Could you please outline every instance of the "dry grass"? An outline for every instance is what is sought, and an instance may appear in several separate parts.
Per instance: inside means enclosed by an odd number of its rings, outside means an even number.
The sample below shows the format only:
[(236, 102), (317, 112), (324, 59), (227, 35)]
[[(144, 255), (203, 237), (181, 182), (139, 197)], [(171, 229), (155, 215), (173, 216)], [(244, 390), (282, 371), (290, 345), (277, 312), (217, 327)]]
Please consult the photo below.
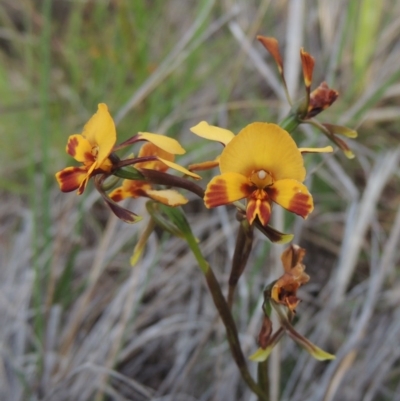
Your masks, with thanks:
[[(359, 139), (350, 143), (358, 157), (350, 162), (340, 154), (308, 158), (309, 183), (317, 208), (307, 221), (280, 219), (286, 230), (295, 233), (295, 242), (307, 249), (306, 267), (312, 281), (302, 290), (296, 329), (338, 358), (330, 363), (317, 362), (286, 338), (270, 360), (272, 401), (328, 401), (351, 400), (400, 401), (400, 310), (400, 297), (399, 114), (400, 4), (394, 0), (381, 1), (370, 15), (371, 1), (220, 1), (182, 2), (175, 0), (148, 2), (80, 2), (56, 1), (50, 21), (51, 41), (44, 36), (46, 1), (4, 1), (0, 4), (2, 27), (0, 32), (4, 101), (0, 109), (3, 122), (1, 159), (0, 250), (0, 400), (29, 400), (64, 401), (107, 400), (159, 401), (256, 400), (255, 396), (246, 389), (229, 352), (225, 334), (194, 259), (183, 241), (158, 232), (151, 235), (143, 258), (134, 269), (129, 266), (131, 251), (145, 223), (130, 226), (113, 218), (94, 191), (83, 198), (59, 193), (52, 176), (66, 161), (63, 152), (67, 136), (81, 127), (101, 99), (109, 104), (118, 123), (122, 139), (139, 130), (167, 133), (180, 139), (190, 152), (180, 161), (185, 164), (202, 159), (218, 149), (193, 137), (187, 129), (202, 119), (236, 130), (255, 120), (277, 121), (286, 109), (282, 91), (271, 60), (253, 38), (258, 33), (278, 38), (284, 49), (288, 87), (294, 97), (301, 96), (298, 48), (303, 45), (316, 59), (316, 83), (324, 79), (342, 93), (335, 105), (318, 119), (358, 128)], [(234, 314), (246, 356), (256, 350), (255, 340), (261, 323), (262, 288), (278, 275), (273, 256), (274, 247), (257, 235), (252, 258), (240, 283)], [(208, 211), (195, 198), (185, 210), (204, 253), (225, 289), (238, 226), (231, 208)], [(296, 134), (303, 145), (326, 145), (326, 139), (308, 127)], [(128, 204), (138, 214), (146, 215), (143, 200)], [(44, 67), (38, 52), (45, 58), (47, 44), (51, 63)], [(374, 33), (364, 35), (366, 20)], [(257, 366), (249, 362), (253, 374)]]

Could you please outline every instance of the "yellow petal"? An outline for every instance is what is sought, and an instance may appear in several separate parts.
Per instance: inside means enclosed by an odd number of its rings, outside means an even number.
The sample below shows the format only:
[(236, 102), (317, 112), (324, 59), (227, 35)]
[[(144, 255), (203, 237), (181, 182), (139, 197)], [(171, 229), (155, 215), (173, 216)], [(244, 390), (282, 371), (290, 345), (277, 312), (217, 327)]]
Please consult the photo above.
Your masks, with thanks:
[(296, 180), (288, 179), (277, 181), (270, 187), (266, 190), (273, 201), (291, 212), (301, 216), (301, 217), (305, 218), (313, 211), (313, 199), (306, 186)]
[(188, 166), (189, 170), (192, 171), (202, 171), (214, 168), (218, 166), (219, 166), (219, 158), (213, 161), (209, 161), (198, 163), (192, 164)]
[(205, 192), (204, 201), (207, 208), (210, 208), (228, 204), (247, 197), (251, 194), (251, 187), (248, 179), (243, 175), (236, 173), (227, 173), (214, 177), (208, 184)]
[[(79, 188), (84, 181), (88, 179), (88, 171), (86, 167), (68, 167), (55, 174), (58, 183), (62, 192), (70, 192), (75, 190)], [(84, 191), (80, 192), (81, 193)]]
[(260, 348), (254, 353), (249, 357), (249, 359), (255, 362), (262, 362), (268, 359), (269, 356), (272, 351), (273, 347), (270, 346), (264, 349)]
[(249, 125), (239, 132), (225, 148), (222, 153), (220, 159), (220, 169), (222, 173), (231, 172), (236, 172), (248, 177), (255, 171), (262, 170), (267, 172), (272, 176), (274, 180), (279, 180), (287, 178), (292, 178), (302, 182), (304, 180), (306, 172), (301, 154), (296, 144), (290, 135), (278, 125), (270, 123), (263, 123), (257, 122)]
[(186, 198), (178, 192), (174, 190), (147, 190), (146, 192), (147, 196), (154, 200), (155, 200), (164, 204), (170, 206), (174, 207), (186, 204), (189, 200)]
[[(175, 157), (174, 155), (160, 148), (152, 143), (146, 142), (141, 148), (139, 152), (138, 157), (158, 156), (166, 160), (173, 162)], [(134, 164), (136, 168), (145, 168), (164, 172), (169, 168), (166, 164), (157, 160), (151, 160), (153, 161), (148, 161)]]
[(203, 121), (198, 124), (190, 129), (193, 133), (197, 135), (206, 139), (213, 140), (221, 143), (226, 146), (235, 136), (231, 131), (215, 126), (210, 126), (207, 122)]
[(178, 141), (172, 138), (163, 135), (145, 132), (139, 132), (137, 136), (138, 140), (139, 139), (145, 140), (152, 143), (158, 147), (172, 154), (184, 154), (185, 152), (184, 148), (180, 145)]
[(96, 165), (100, 166), (109, 155), (111, 152), (116, 141), (116, 131), (114, 122), (108, 110), (107, 106), (103, 103), (98, 105), (98, 110), (85, 125), (83, 131), (82, 135), (88, 140), (92, 147), (97, 146), (97, 161)]
[(78, 134), (69, 136), (66, 148), (66, 152), (80, 162), (84, 162), (85, 164), (89, 164), (94, 163), (96, 159), (92, 153), (92, 146), (86, 138)]
[(327, 147), (319, 148), (299, 148), (299, 150), (302, 154), (305, 153), (329, 153), (333, 152), (333, 148), (330, 146), (325, 146)]
[(128, 180), (124, 180), (121, 187), (115, 189), (108, 195), (114, 202), (118, 202), (124, 199), (129, 198), (136, 198), (142, 196), (146, 196), (146, 191), (151, 189), (151, 185), (144, 181)]
[(168, 160), (166, 160), (160, 157), (158, 157), (156, 158), (165, 164), (169, 167), (174, 169), (184, 174), (196, 179), (200, 179), (202, 178), (198, 175), (194, 173), (179, 165)]

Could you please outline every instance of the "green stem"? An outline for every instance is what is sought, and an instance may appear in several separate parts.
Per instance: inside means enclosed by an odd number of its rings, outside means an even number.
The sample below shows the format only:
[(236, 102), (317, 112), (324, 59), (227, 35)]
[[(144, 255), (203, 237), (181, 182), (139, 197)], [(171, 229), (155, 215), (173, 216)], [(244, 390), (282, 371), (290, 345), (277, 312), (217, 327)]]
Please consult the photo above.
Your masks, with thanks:
[[(258, 396), (261, 401), (268, 401), (268, 396), (259, 386), (254, 380), (248, 371), (246, 361), (242, 351), (236, 326), (229, 307), (222, 292), (221, 288), (210, 266), (203, 256), (197, 241), (192, 232), (189, 223), (180, 208), (174, 208), (163, 205), (159, 205), (161, 212), (165, 214), (180, 233), (179, 237), (184, 237), (186, 241), (197, 261), (204, 275), (214, 303), (225, 327), (232, 355), (238, 367), (243, 379), (251, 390)], [(153, 212), (153, 218), (157, 215)]]
[(251, 390), (258, 396), (260, 401), (268, 401), (268, 396), (253, 379), (248, 371), (246, 361), (242, 351), (235, 323), (227, 303), (223, 295), (218, 282), (211, 268), (209, 266), (205, 275), (206, 281), (215, 305), (224, 324), (232, 355), (238, 367), (243, 379)]
[(192, 251), (199, 265), (205, 276), (207, 284), (216, 307), (222, 320), (226, 330), (228, 342), (229, 343), (232, 355), (238, 367), (243, 379), (251, 390), (263, 401), (268, 401), (268, 396), (258, 385), (253, 379), (248, 371), (246, 361), (242, 351), (235, 323), (227, 303), (224, 297), (219, 284), (211, 268), (202, 255), (197, 243), (193, 237), (189, 236), (186, 237), (188, 244)]
[[(268, 363), (268, 359), (264, 361), (259, 363), (258, 362), (257, 375), (258, 383), (260, 387), (264, 390), (266, 394), (269, 394), (269, 384)], [(259, 397), (259, 401), (262, 401), (261, 397), (260, 399)]]
[(253, 226), (248, 223), (247, 219), (241, 219), (240, 225), (237, 237), (235, 249), (233, 258), (232, 263), (232, 267), (229, 279), (229, 284), (228, 295), (227, 299), (229, 308), (232, 309), (234, 295), (238, 281), (242, 274), (244, 270), (246, 265), (252, 248), (253, 240)]

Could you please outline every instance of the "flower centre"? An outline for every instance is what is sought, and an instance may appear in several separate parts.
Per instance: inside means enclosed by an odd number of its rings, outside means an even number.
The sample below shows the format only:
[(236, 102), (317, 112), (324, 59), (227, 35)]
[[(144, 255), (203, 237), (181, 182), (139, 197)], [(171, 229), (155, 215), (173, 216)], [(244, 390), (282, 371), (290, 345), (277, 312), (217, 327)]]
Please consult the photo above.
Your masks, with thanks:
[(251, 182), (260, 189), (262, 189), (273, 184), (274, 181), (270, 173), (269, 173), (264, 170), (256, 170), (251, 174), (250, 179)]

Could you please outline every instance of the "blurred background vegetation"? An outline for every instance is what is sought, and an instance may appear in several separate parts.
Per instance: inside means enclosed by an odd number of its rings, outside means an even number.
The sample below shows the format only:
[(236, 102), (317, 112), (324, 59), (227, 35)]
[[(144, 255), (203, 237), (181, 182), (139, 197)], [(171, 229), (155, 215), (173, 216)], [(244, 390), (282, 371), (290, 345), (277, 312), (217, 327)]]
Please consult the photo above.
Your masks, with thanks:
[[(270, 359), (271, 400), (400, 400), (400, 308), (399, 240), (400, 234), (399, 190), (400, 4), (397, 0), (295, 0), (287, 1), (245, 0), (1, 0), (0, 5), (0, 167), (1, 171), (0, 238), (0, 341), (1, 347), (0, 400), (183, 400), (256, 400), (243, 384), (230, 355), (223, 330), (192, 256), (181, 240), (160, 234), (151, 236), (144, 258), (133, 270), (128, 261), (143, 224), (132, 226), (116, 221), (91, 187), (83, 196), (60, 194), (53, 173), (72, 163), (64, 149), (69, 134), (79, 133), (100, 102), (106, 102), (116, 122), (119, 142), (143, 130), (177, 137), (188, 151), (179, 161), (184, 165), (216, 156), (221, 148), (191, 135), (189, 128), (203, 119), (236, 132), (252, 121), (278, 122), (288, 110), (273, 61), (254, 37), (258, 34), (277, 37), (281, 45), (289, 91), (295, 100), (302, 96), (299, 50), (301, 45), (316, 58), (313, 89), (324, 80), (341, 94), (335, 104), (317, 119), (321, 121), (346, 125), (359, 131), (358, 140), (348, 141), (357, 158), (348, 161), (338, 150), (332, 155), (307, 157), (308, 182), (317, 207), (308, 220), (285, 218), (285, 231), (295, 232), (295, 241), (307, 249), (306, 267), (312, 279), (301, 294), (304, 301), (298, 308), (297, 330), (338, 356), (333, 363), (316, 362), (286, 339)], [(246, 355), (256, 350), (255, 338), (260, 327), (262, 287), (280, 275), (280, 267), (270, 255), (271, 245), (261, 236), (256, 239), (253, 255), (240, 285), (235, 315)], [(195, 197), (185, 210), (223, 287), (226, 283), (237, 230), (233, 208), (206, 210)], [(294, 134), (301, 146), (329, 144), (324, 136), (305, 125)], [(138, 214), (146, 215), (143, 199), (127, 204)]]

